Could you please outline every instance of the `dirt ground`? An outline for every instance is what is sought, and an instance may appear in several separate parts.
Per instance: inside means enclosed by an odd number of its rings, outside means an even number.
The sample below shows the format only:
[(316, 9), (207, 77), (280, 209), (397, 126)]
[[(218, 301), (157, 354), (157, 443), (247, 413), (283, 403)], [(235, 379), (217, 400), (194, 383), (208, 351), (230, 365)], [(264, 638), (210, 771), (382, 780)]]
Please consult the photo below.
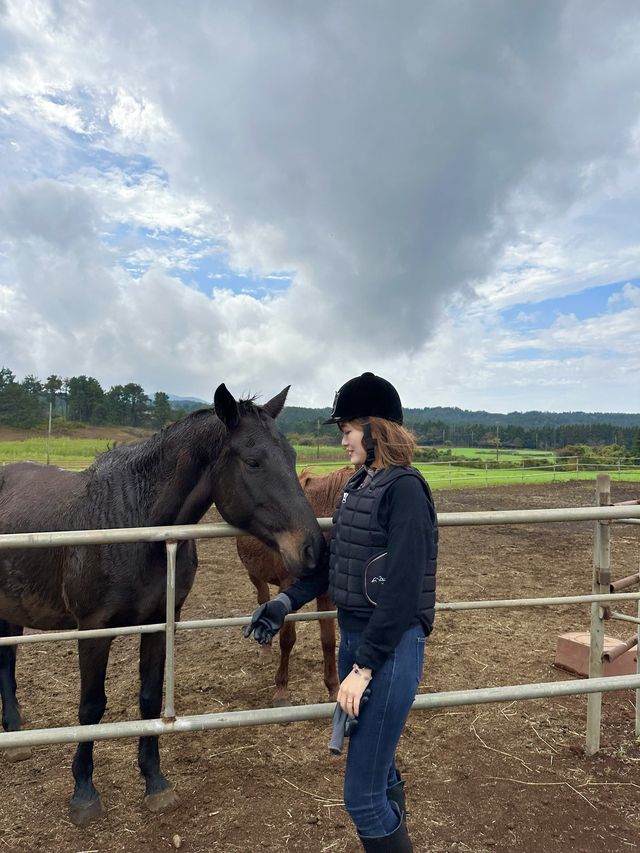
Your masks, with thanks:
[[(329, 720), (164, 737), (161, 746), (164, 769), (180, 793), (181, 805), (171, 814), (152, 815), (142, 805), (143, 786), (136, 766), (136, 743), (131, 739), (98, 743), (95, 750), (95, 781), (108, 814), (86, 829), (77, 829), (68, 821), (67, 802), (71, 792), (72, 745), (38, 747), (29, 760), (9, 765), (1, 755), (0, 850), (100, 853), (157, 853), (179, 849), (187, 853), (296, 851), (354, 853), (361, 848), (340, 799), (343, 759), (328, 754)], [(590, 759), (584, 755), (585, 696), (413, 712), (399, 749), (399, 764), (407, 783), (408, 819), (416, 851), (490, 853), (523, 851), (613, 853), (640, 850), (640, 749), (634, 735), (633, 693), (629, 691), (604, 695), (601, 752)], [(440, 601), (589, 593), (591, 584), (592, 539), (590, 522), (502, 527), (450, 527), (442, 530), (438, 593)], [(589, 608), (585, 606), (440, 613), (428, 644), (422, 692), (568, 679), (553, 666), (557, 636), (565, 631), (589, 629)], [(277, 657), (264, 661), (254, 643), (242, 640), (239, 628), (177, 634), (177, 713), (192, 714), (269, 706)], [(29, 728), (74, 724), (78, 686), (75, 647), (70, 643), (20, 649), (18, 671), (19, 689)], [(237, 559), (233, 539), (199, 542), (201, 568), (183, 614), (188, 619), (247, 614), (254, 608), (254, 592)], [(439, 512), (593, 505), (596, 487), (591, 482), (442, 492), (436, 495)], [(108, 677), (108, 721), (136, 718), (137, 642), (129, 638), (115, 640)], [(291, 686), (294, 704), (325, 701), (317, 623), (300, 624), (292, 663)], [(640, 569), (640, 529), (616, 524), (612, 536), (613, 577), (625, 576)], [(613, 484), (614, 502), (640, 497), (640, 484)], [(610, 622), (606, 634), (628, 638), (634, 626)]]

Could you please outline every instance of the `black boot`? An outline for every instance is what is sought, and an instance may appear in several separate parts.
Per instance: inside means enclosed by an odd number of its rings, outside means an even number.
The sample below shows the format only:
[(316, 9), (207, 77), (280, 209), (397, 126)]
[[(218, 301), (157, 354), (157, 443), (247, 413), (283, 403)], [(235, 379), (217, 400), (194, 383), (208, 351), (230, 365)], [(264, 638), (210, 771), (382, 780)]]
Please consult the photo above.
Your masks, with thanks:
[(391, 834), (380, 837), (365, 837), (359, 836), (364, 850), (370, 853), (413, 853), (413, 846), (409, 837), (406, 824), (403, 813), (398, 827)]
[(386, 792), (388, 801), (396, 804), (406, 820), (406, 804), (404, 788), (406, 782), (400, 780), (395, 784), (387, 788)]

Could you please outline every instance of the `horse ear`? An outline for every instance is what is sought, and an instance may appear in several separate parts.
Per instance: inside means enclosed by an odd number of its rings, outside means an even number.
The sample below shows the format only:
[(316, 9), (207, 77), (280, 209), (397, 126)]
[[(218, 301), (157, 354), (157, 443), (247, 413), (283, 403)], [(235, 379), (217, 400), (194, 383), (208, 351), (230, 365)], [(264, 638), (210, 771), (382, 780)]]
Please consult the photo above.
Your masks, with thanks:
[(288, 392), (291, 386), (289, 385), (284, 388), (279, 394), (274, 397), (263, 406), (264, 411), (270, 416), (275, 419), (281, 412), (284, 406)]
[(312, 474), (310, 473), (310, 469), (307, 465), (299, 474), (298, 478), (303, 489), (304, 490), (308, 484), (313, 478)]
[(224, 423), (228, 430), (233, 430), (237, 425), (239, 421), (239, 411), (237, 403), (226, 387), (225, 383), (221, 383), (217, 388), (214, 395), (214, 407), (217, 417)]

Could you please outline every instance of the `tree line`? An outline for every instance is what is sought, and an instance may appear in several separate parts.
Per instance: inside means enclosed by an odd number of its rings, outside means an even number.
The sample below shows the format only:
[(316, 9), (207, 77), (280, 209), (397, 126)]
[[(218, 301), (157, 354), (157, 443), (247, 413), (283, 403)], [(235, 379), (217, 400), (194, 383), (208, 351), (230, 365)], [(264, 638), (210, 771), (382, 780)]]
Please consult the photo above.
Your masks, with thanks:
[(640, 427), (640, 413), (570, 411), (554, 412), (531, 410), (522, 412), (496, 413), (480, 410), (468, 410), (455, 407), (432, 407), (428, 408), (406, 410), (408, 419), (415, 421), (433, 421), (456, 425), (463, 424), (476, 427), (480, 425), (491, 426), (501, 425), (520, 426), (527, 428), (551, 426), (568, 426), (598, 424), (606, 423), (617, 427)]
[[(426, 409), (404, 409), (405, 423), (415, 434), (419, 445), (428, 446), (500, 447), (519, 449), (553, 450), (570, 445), (602, 446), (615, 444), (630, 450), (640, 432), (640, 415), (626, 415), (624, 426), (613, 414), (603, 413), (597, 416), (603, 420), (591, 420), (589, 416), (582, 418), (582, 422), (568, 423), (564, 421), (567, 413), (516, 413), (519, 423), (514, 423), (485, 419), (467, 422), (460, 419), (449, 420), (425, 416)], [(324, 444), (339, 443), (339, 435), (335, 427), (322, 425), (322, 421), (329, 416), (329, 409), (307, 409), (300, 407), (287, 407), (279, 417), (280, 428), (290, 437), (295, 436), (298, 444), (313, 444), (319, 441)], [(542, 421), (541, 414), (547, 414), (547, 422)]]
[(159, 428), (183, 415), (187, 411), (200, 405), (187, 402), (173, 405), (167, 393), (160, 391), (155, 393), (152, 398), (146, 395), (143, 387), (136, 383), (114, 385), (105, 391), (97, 379), (84, 375), (65, 378), (52, 373), (44, 382), (30, 374), (19, 382), (12, 370), (3, 366), (0, 370), (0, 424), (20, 428), (32, 428), (42, 424), (51, 412), (52, 417), (95, 425), (112, 425)]
[[(445, 408), (406, 408), (405, 423), (416, 435), (419, 446), (440, 446), (494, 447), (551, 450), (571, 445), (598, 446), (617, 445), (628, 450), (637, 444), (640, 433), (640, 414), (594, 413), (515, 412), (506, 415)], [(0, 370), (0, 425), (29, 428), (43, 424), (51, 410), (54, 417), (89, 424), (159, 428), (202, 404), (188, 401), (172, 402), (165, 392), (159, 391), (149, 398), (141, 385), (133, 382), (104, 389), (96, 378), (84, 375), (67, 378), (52, 374), (42, 381), (30, 373), (19, 382), (11, 369), (3, 366)], [(279, 418), (279, 427), (296, 444), (339, 444), (339, 434), (334, 425), (321, 424), (330, 414), (329, 408), (286, 407)], [(569, 422), (573, 415), (576, 422)]]

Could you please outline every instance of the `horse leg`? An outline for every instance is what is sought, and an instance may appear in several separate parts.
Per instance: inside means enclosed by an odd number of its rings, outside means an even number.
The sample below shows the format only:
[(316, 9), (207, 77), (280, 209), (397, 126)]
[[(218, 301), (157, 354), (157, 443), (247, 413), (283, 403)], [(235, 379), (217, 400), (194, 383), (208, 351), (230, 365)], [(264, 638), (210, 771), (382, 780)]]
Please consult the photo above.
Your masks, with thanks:
[[(339, 682), (336, 665), (336, 659), (335, 650), (336, 646), (335, 629), (335, 619), (321, 619), (319, 622), (324, 664), (324, 682), (327, 688), (330, 701), (336, 701)], [(317, 597), (317, 611), (323, 611), (334, 610), (335, 606), (327, 594)]]
[(288, 687), (289, 676), (288, 675), (290, 654), (296, 640), (296, 631), (295, 622), (286, 621), (279, 632), (280, 660), (275, 679), (276, 689), (272, 703), (274, 707), (280, 707), (290, 705), (290, 695)]
[[(105, 678), (112, 637), (80, 640), (78, 644), (81, 687), (81, 693), (79, 709), (79, 721), (81, 725), (97, 724), (102, 718), (106, 707)], [(72, 770), (75, 782), (74, 794), (70, 802), (70, 820), (77, 826), (83, 826), (104, 813), (101, 801), (92, 779), (93, 769), (93, 741), (79, 743), (72, 764)]]
[[(2, 723), (4, 731), (11, 732), (20, 731), (22, 726), (20, 707), (16, 694), (17, 688), (15, 673), (17, 650), (16, 646), (1, 646), (0, 651), (0, 695), (2, 699)], [(32, 754), (31, 748), (27, 746), (9, 748), (5, 750), (5, 756), (8, 761), (15, 762), (30, 758)], [(19, 636), (24, 632), (22, 627), (0, 620), (0, 636)]]
[[(154, 719), (160, 717), (162, 706), (162, 693), (165, 658), (165, 637), (163, 633), (141, 634), (140, 651), (140, 690), (139, 705), (142, 719)], [(140, 770), (145, 779), (145, 804), (150, 811), (156, 812), (169, 810), (178, 804), (179, 799), (171, 784), (160, 771), (158, 736), (142, 736), (139, 741), (138, 761)]]
[[(268, 584), (263, 579), (256, 575), (249, 573), (249, 577), (256, 590), (257, 596), (257, 603), (260, 605), (270, 600), (270, 593)], [(259, 652), (261, 657), (270, 657), (272, 652), (272, 642), (259, 645)]]

